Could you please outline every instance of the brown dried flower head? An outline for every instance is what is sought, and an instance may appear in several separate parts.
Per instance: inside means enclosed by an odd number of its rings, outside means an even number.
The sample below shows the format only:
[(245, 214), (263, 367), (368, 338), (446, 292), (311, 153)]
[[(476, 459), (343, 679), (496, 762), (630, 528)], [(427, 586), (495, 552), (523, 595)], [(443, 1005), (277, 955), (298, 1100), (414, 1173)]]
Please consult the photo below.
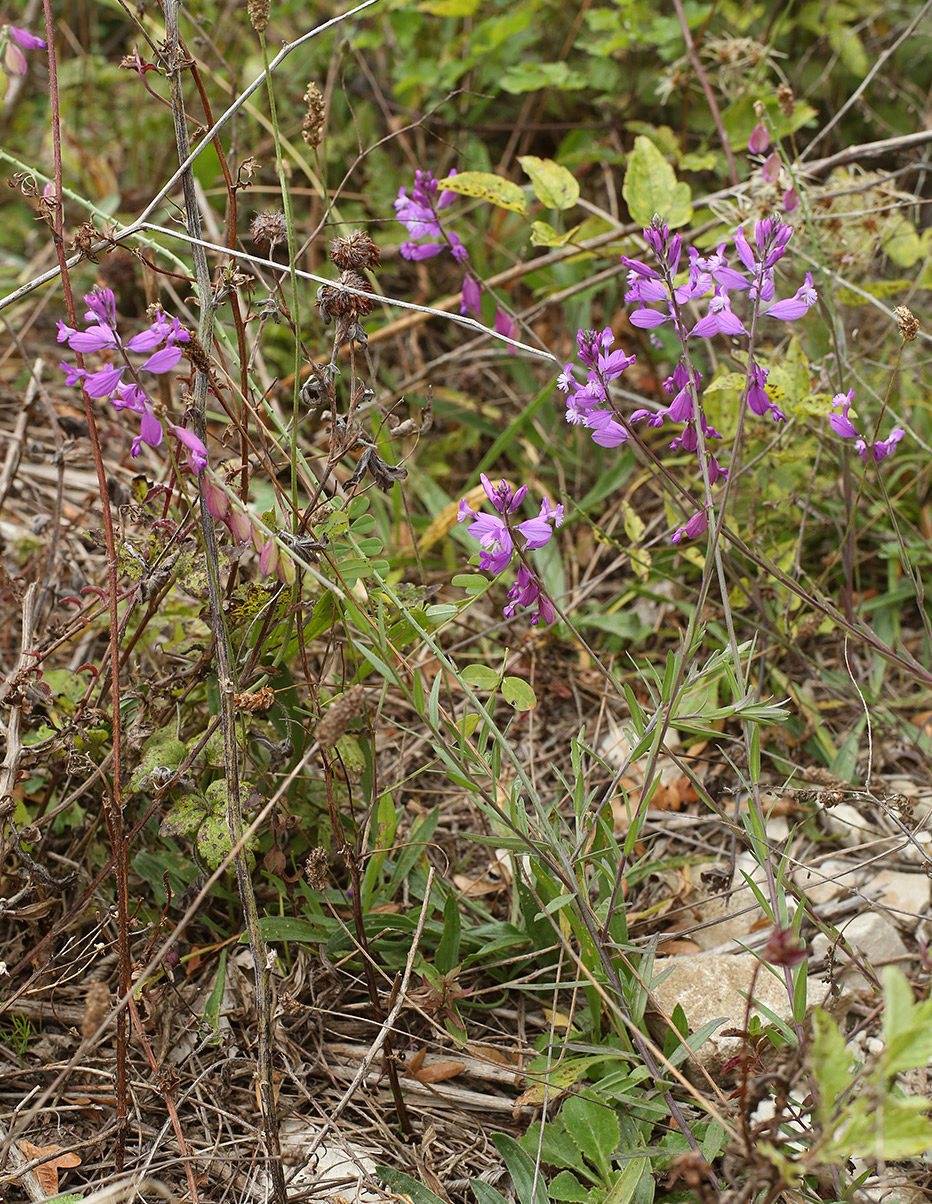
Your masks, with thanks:
[(784, 84), (780, 84), (777, 89), (777, 101), (781, 112), (785, 117), (790, 118), (794, 112), (795, 106), (795, 96), (792, 88)]
[[(364, 278), (352, 271), (342, 271), (337, 285), (322, 285), (318, 291), (317, 304), (325, 321), (333, 317), (354, 321), (371, 313), (375, 306), (376, 301), (369, 284)], [(370, 296), (359, 296), (358, 292), (366, 293)], [(359, 290), (351, 294), (346, 289)]]
[(306, 862), (304, 872), (308, 883), (313, 889), (322, 890), (326, 889), (328, 878), (328, 861), (326, 852), (321, 846), (311, 850)]
[(313, 148), (319, 147), (322, 143), (326, 114), (324, 99), (316, 83), (310, 82), (304, 95), (307, 109), (302, 125), (302, 135), (306, 143)]
[(330, 704), (326, 714), (318, 725), (317, 740), (323, 748), (333, 747), (345, 732), (349, 724), (362, 709), (365, 696), (365, 688), (358, 684), (350, 687)]
[(334, 238), (330, 244), (330, 257), (335, 266), (342, 271), (361, 271), (365, 269), (379, 267), (381, 260), (380, 250), (365, 231), (357, 230), (347, 235)]
[(897, 306), (894, 311), (895, 318), (903, 341), (912, 341), (917, 338), (920, 328), (919, 319), (905, 306)]
[(270, 0), (248, 0), (247, 5), (247, 10), (250, 22), (257, 33), (263, 33), (267, 27), (270, 8)]
[(239, 712), (252, 713), (258, 711), (267, 711), (275, 701), (274, 689), (267, 685), (253, 693), (234, 694), (234, 704)]
[(255, 244), (260, 247), (267, 246), (272, 250), (278, 243), (285, 242), (287, 238), (287, 225), (284, 213), (280, 211), (269, 211), (257, 215), (253, 220), (250, 227), (251, 236)]

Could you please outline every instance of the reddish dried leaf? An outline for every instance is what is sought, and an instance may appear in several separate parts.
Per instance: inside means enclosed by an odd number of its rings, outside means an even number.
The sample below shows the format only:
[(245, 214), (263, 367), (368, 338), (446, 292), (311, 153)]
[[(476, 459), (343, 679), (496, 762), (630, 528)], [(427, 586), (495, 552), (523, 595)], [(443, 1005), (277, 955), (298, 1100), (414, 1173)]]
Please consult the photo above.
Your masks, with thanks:
[[(81, 1164), (81, 1159), (75, 1152), (69, 1152), (45, 1162), (32, 1170), (35, 1177), (46, 1196), (52, 1197), (58, 1193), (58, 1170), (75, 1167)], [(39, 1158), (43, 1158), (61, 1149), (60, 1145), (55, 1144), (42, 1147), (35, 1146), (31, 1142), (24, 1140), (18, 1144), (23, 1157), (30, 1161)]]
[(415, 1072), (409, 1072), (410, 1076), (422, 1083), (438, 1083), (456, 1077), (465, 1069), (465, 1063), (453, 1061), (442, 1061), (423, 1066)]

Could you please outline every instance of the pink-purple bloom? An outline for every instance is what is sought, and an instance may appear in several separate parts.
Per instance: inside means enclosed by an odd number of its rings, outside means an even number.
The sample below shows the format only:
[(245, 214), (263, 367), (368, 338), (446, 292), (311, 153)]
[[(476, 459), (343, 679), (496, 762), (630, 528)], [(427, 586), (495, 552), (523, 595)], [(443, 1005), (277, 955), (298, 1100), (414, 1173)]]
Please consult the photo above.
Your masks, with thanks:
[(465, 315), (468, 311), (478, 316), (481, 312), (481, 285), (473, 276), (467, 273), (463, 282), (460, 305), (460, 313)]
[[(440, 211), (450, 206), (457, 198), (457, 194), (449, 190), (439, 191), (438, 182), (430, 172), (417, 169), (411, 196), (407, 195), (406, 188), (401, 187), (394, 203), (398, 220), (412, 237), (401, 246), (402, 257), (414, 261), (426, 260), (448, 250), (460, 264), (468, 259), (468, 251), (455, 233), (445, 231), (439, 217)], [(449, 175), (457, 174), (454, 168)]]
[(854, 389), (849, 389), (847, 393), (837, 393), (833, 399), (832, 408), (840, 411), (831, 415), (829, 419), (830, 425), (834, 432), (842, 437), (855, 439), (855, 449), (866, 464), (869, 456), (873, 462), (879, 463), (892, 454), (896, 446), (906, 433), (903, 428), (895, 427), (886, 440), (878, 440), (868, 444), (851, 421), (849, 410), (854, 398)]
[(770, 144), (770, 135), (765, 125), (759, 122), (755, 127), (750, 136), (748, 144), (749, 153), (758, 154), (766, 153)]
[[(487, 498), (497, 513), (492, 514), (474, 510), (464, 497), (459, 504), (458, 522), (469, 522), (468, 532), (480, 543), (479, 564), (484, 571), (497, 575), (510, 565), (515, 555), (514, 531), (524, 538), (524, 551), (542, 548), (549, 542), (555, 527), (562, 525), (564, 514), (562, 505), (553, 506), (546, 497), (542, 501), (538, 515), (514, 525), (508, 519), (522, 504), (527, 494), (527, 485), (514, 490), (504, 480), (494, 486), (486, 475), (481, 474), (480, 479)], [(551, 603), (542, 596), (539, 583), (522, 560), (515, 585), (508, 595), (511, 601), (505, 609), (505, 617), (512, 617), (517, 606), (528, 607), (536, 605), (537, 609), (532, 616), (532, 625), (542, 621), (550, 623), (555, 614)]]
[(22, 51), (43, 48), (47, 45), (44, 39), (12, 24), (4, 24), (0, 29), (0, 58), (4, 70), (11, 75), (24, 76), (28, 69), (28, 63)]
[[(494, 319), (494, 329), (500, 334), (509, 339), (516, 339), (518, 335), (518, 330), (513, 320), (507, 312), (497, 307)], [(508, 346), (508, 352), (512, 355), (516, 354), (516, 347), (509, 343)]]
[[(140, 378), (140, 373), (163, 374), (176, 366), (182, 355), (180, 344), (189, 341), (190, 336), (177, 319), (158, 311), (147, 329), (124, 341), (118, 330), (115, 299), (112, 290), (98, 287), (84, 297), (86, 308), (83, 331), (59, 320), (57, 340), (82, 355), (104, 352), (117, 360), (92, 371), (61, 362), (67, 385), (81, 384), (89, 396), (96, 399), (108, 399), (116, 410), (128, 409), (140, 415), (140, 434), (133, 439), (131, 454), (137, 457), (143, 443), (156, 447), (163, 441), (163, 430)], [(185, 443), (192, 468), (202, 451)], [(130, 359), (130, 353), (148, 355), (144, 361), (136, 366)], [(198, 441), (205, 457), (207, 452)]]

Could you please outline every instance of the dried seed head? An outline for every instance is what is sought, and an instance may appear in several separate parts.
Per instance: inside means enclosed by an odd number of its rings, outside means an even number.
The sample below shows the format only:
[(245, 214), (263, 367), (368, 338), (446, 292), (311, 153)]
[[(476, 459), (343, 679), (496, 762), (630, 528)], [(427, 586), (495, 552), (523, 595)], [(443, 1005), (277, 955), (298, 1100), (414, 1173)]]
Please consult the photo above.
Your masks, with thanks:
[(310, 82), (304, 97), (307, 106), (307, 110), (302, 125), (302, 135), (306, 143), (313, 148), (319, 147), (322, 141), (326, 115), (323, 97), (316, 83)]
[(250, 713), (267, 710), (271, 707), (275, 700), (274, 690), (270, 686), (266, 685), (254, 693), (234, 694), (234, 702), (237, 709), (241, 712)]
[(257, 33), (263, 33), (267, 27), (270, 8), (270, 0), (248, 0), (247, 6), (247, 10), (250, 22)]
[(906, 306), (895, 307), (894, 313), (901, 336), (904, 341), (912, 341), (917, 338), (920, 328), (919, 320), (915, 316)]
[(256, 216), (251, 223), (250, 230), (251, 236), (255, 244), (260, 247), (267, 245), (271, 250), (279, 243), (287, 241), (287, 225), (285, 216), (282, 211), (268, 211)]
[(102, 1023), (110, 1008), (110, 995), (106, 984), (99, 982), (92, 982), (88, 988), (85, 1000), (85, 1008), (81, 1024), (81, 1033), (85, 1040), (93, 1036)]
[[(352, 271), (342, 271), (337, 285), (323, 285), (318, 291), (317, 304), (325, 321), (329, 321), (331, 317), (353, 320), (371, 313), (375, 306), (375, 297), (371, 296), (371, 287), (365, 279)], [(352, 293), (345, 291), (348, 287), (359, 291)], [(359, 296), (359, 292), (370, 294), (370, 296)]]
[(361, 710), (365, 696), (365, 688), (358, 684), (348, 689), (331, 703), (317, 730), (317, 739), (322, 748), (333, 747), (345, 732), (349, 724)]
[(784, 84), (780, 84), (777, 89), (777, 100), (781, 113), (788, 118), (792, 116), (795, 108), (795, 96), (792, 88)]
[(342, 271), (361, 271), (367, 268), (378, 267), (381, 261), (380, 250), (365, 231), (357, 230), (347, 235), (335, 238), (330, 242), (330, 257), (335, 266)]
[(321, 846), (312, 850), (306, 861), (304, 872), (309, 885), (314, 889), (319, 890), (325, 889), (328, 881), (328, 861), (326, 852)]

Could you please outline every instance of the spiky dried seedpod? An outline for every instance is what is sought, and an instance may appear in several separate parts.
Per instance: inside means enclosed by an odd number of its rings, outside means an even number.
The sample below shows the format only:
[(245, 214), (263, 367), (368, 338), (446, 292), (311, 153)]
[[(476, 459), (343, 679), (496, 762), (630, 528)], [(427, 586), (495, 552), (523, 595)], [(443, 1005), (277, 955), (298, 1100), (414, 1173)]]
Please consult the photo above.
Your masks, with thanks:
[(280, 211), (269, 211), (256, 215), (250, 226), (251, 237), (256, 245), (260, 247), (267, 245), (272, 250), (277, 244), (287, 241), (287, 224), (284, 212)]
[(795, 96), (792, 88), (784, 84), (780, 84), (777, 89), (776, 93), (778, 105), (783, 116), (790, 118), (793, 114), (795, 107)]
[(894, 311), (895, 318), (903, 341), (912, 341), (917, 338), (920, 328), (919, 319), (905, 306), (897, 306)]
[(267, 27), (270, 8), (270, 0), (248, 0), (247, 7), (248, 16), (251, 24), (257, 33), (263, 33)]
[(357, 230), (347, 235), (334, 238), (330, 244), (330, 257), (335, 266), (342, 271), (354, 271), (359, 272), (368, 268), (377, 268), (381, 262), (381, 252), (366, 231)]
[(238, 711), (248, 713), (268, 710), (273, 704), (275, 700), (274, 690), (270, 686), (266, 685), (254, 693), (244, 693), (234, 695), (234, 703)]
[(321, 847), (317, 847), (311, 851), (307, 859), (304, 869), (305, 876), (308, 883), (313, 889), (322, 890), (326, 889), (328, 878), (328, 861), (326, 851)]
[[(363, 277), (352, 271), (342, 271), (336, 285), (322, 285), (318, 291), (317, 304), (323, 319), (326, 323), (333, 317), (352, 320), (369, 315), (374, 308), (376, 301), (369, 284)], [(350, 294), (347, 289), (359, 290)], [(369, 296), (360, 296), (359, 292), (369, 294)]]
[(316, 83), (310, 82), (304, 95), (307, 110), (302, 123), (302, 135), (306, 143), (313, 148), (319, 147), (322, 143), (326, 114), (324, 99)]
[(333, 747), (345, 732), (349, 724), (361, 710), (365, 696), (365, 688), (358, 684), (350, 687), (330, 704), (326, 714), (318, 725), (316, 736), (322, 748)]

